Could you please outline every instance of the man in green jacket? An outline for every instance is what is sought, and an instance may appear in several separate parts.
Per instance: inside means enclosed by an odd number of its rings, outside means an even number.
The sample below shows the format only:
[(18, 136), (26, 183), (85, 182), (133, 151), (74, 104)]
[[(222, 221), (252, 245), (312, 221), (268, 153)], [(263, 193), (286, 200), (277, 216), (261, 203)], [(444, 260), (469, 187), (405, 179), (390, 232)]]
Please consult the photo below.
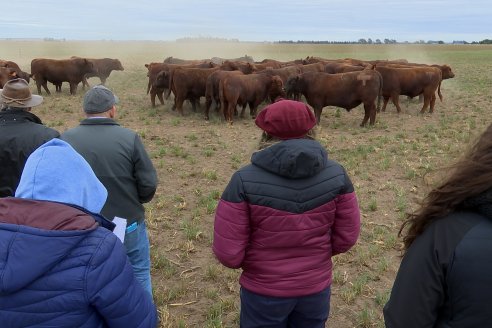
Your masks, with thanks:
[(150, 270), (150, 252), (149, 241), (145, 223), (144, 203), (151, 201), (156, 191), (157, 185), (157, 174), (140, 138), (134, 131), (122, 127), (115, 121), (117, 97), (107, 88), (101, 85), (96, 85), (84, 95), (83, 107), (86, 117), (78, 126), (63, 133), (61, 138), (66, 141), (89, 162), (96, 175), (108, 191), (108, 198), (101, 212), (108, 220), (118, 216), (127, 220), (127, 225), (124, 242), (131, 263), (137, 278), (148, 292), (152, 294)]

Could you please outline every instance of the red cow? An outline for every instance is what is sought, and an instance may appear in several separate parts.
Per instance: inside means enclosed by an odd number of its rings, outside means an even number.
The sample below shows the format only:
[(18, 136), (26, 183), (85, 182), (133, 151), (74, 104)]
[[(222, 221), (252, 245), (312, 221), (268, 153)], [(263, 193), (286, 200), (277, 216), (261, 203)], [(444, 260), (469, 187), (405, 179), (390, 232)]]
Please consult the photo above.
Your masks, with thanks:
[(157, 63), (153, 62), (149, 64), (145, 64), (145, 66), (148, 70), (147, 74), (148, 78), (147, 95), (150, 91), (150, 95), (152, 107), (156, 107), (155, 101), (156, 95), (162, 105), (164, 104), (163, 93), (168, 88), (168, 84), (162, 87), (157, 87), (155, 84), (158, 74), (162, 71), (168, 69), (168, 65), (163, 63)]
[[(326, 106), (335, 106), (343, 108), (349, 111), (362, 103), (364, 106), (364, 117), (361, 126), (366, 125), (367, 121), (370, 120), (370, 125), (374, 125), (377, 110), (379, 103), (382, 85), (382, 79), (380, 74), (373, 70), (368, 69), (358, 72), (352, 72), (333, 74), (322, 72), (308, 72), (289, 79), (286, 85), (286, 92), (298, 92), (304, 95), (309, 105), (313, 107), (319, 125), (322, 108)], [(378, 102), (376, 107), (376, 98)]]
[(58, 60), (56, 59), (43, 59), (39, 58), (31, 60), (31, 75), (36, 82), (38, 93), (41, 94), (41, 85), (49, 95), (50, 92), (47, 86), (47, 82), (51, 82), (57, 86), (61, 86), (62, 82), (69, 82), (70, 86), (70, 93), (74, 96), (76, 93), (77, 85), (83, 81), (85, 74), (93, 72), (94, 66), (89, 60), (82, 58), (74, 58)]
[(196, 103), (199, 102), (200, 97), (205, 97), (206, 83), (208, 76), (219, 69), (218, 67), (214, 68), (196, 68), (180, 67), (171, 71), (169, 75), (169, 87), (166, 99), (169, 97), (171, 90), (175, 96), (175, 107), (180, 114), (183, 114), (183, 108), (182, 108), (184, 100), (188, 99), (191, 103), (194, 111), (196, 111)]
[(83, 89), (85, 86), (90, 87), (87, 81), (88, 78), (93, 77), (98, 77), (103, 85), (105, 84), (107, 79), (112, 71), (115, 70), (119, 71), (123, 71), (124, 69), (119, 59), (105, 58), (86, 58), (92, 63), (94, 67), (94, 71), (89, 73), (85, 74), (83, 81)]
[(278, 76), (273, 76), (261, 73), (245, 75), (230, 75), (220, 81), (219, 88), (219, 92), (221, 103), (221, 109), (223, 107), (225, 119), (232, 124), (232, 117), (237, 105), (242, 105), (241, 117), (243, 118), (246, 105), (249, 105), (251, 118), (255, 117), (258, 106), (269, 97), (274, 99), (279, 96), (283, 96), (284, 92), (282, 79)]
[[(218, 111), (220, 107), (219, 88), (219, 83), (221, 79), (225, 77), (228, 73), (237, 74), (250, 74), (257, 70), (256, 69), (255, 65), (249, 62), (239, 61), (226, 60), (219, 66), (220, 70), (214, 72), (207, 78), (205, 96), (206, 100), (205, 119), (208, 120), (209, 118), (209, 112), (212, 101), (215, 101), (216, 107), (216, 111)], [(223, 108), (221, 111), (223, 112)]]
[[(450, 66), (445, 64), (446, 65), (439, 65), (435, 64), (431, 65), (415, 63), (411, 63), (399, 64), (392, 62), (381, 62), (376, 65), (379, 66), (384, 66), (396, 68), (427, 67), (435, 67), (440, 69), (442, 74), (442, 80), (453, 78), (455, 77), (455, 75)], [(443, 98), (439, 87), (438, 90), (438, 96), (442, 102)], [(420, 103), (423, 99), (423, 95), (421, 93), (419, 96)]]
[(361, 71), (365, 69), (365, 66), (360, 65), (356, 65), (344, 63), (336, 62), (326, 63), (324, 70), (327, 73), (335, 74), (338, 73), (352, 72), (357, 71)]
[(21, 78), (25, 80), (29, 83), (30, 81), (30, 74), (21, 70), (18, 64), (12, 61), (0, 60), (0, 67), (2, 67), (13, 68), (16, 72), (16, 77)]
[(149, 64), (145, 64), (145, 66), (148, 70), (147, 75), (149, 79), (147, 89), (147, 94), (151, 93), (150, 94), (152, 107), (155, 107), (155, 101), (156, 95), (163, 106), (164, 102), (163, 94), (169, 87), (169, 82), (170, 74), (175, 68), (182, 67), (186, 67), (193, 68), (191, 67), (202, 68), (211, 68), (216, 65), (209, 61), (207, 62), (201, 62), (197, 64), (179, 64), (157, 63), (154, 62)]
[(298, 65), (302, 73), (311, 72), (324, 72), (326, 64), (326, 63), (321, 62), (318, 62), (314, 63), (306, 64), (302, 65)]
[(383, 92), (384, 102), (382, 110), (384, 112), (390, 97), (398, 112), (401, 112), (399, 101), (399, 95), (405, 95), (412, 98), (423, 93), (424, 103), (420, 113), (424, 113), (430, 106), (430, 113), (433, 113), (436, 98), (435, 94), (436, 90), (440, 96), (440, 86), (442, 79), (442, 73), (440, 69), (436, 67), (415, 67), (399, 68), (387, 66), (376, 66), (375, 70), (379, 72), (383, 78)]
[(17, 74), (15, 69), (14, 68), (6, 67), (0, 67), (0, 89), (2, 89), (6, 82), (12, 79), (13, 79), (17, 78)]

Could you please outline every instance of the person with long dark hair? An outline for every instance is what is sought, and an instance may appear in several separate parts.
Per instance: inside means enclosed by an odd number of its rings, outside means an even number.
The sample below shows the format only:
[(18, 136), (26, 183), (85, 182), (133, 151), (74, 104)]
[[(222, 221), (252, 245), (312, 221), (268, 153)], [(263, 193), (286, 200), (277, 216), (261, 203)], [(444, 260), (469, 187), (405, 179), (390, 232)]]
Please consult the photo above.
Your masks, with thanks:
[(492, 252), (492, 125), (490, 125), (477, 140), (461, 160), (456, 163), (447, 178), (427, 195), (419, 209), (409, 215), (400, 230), (404, 244), (404, 255), (389, 300), (384, 309), (385, 327), (492, 327), (492, 262), (489, 257)]

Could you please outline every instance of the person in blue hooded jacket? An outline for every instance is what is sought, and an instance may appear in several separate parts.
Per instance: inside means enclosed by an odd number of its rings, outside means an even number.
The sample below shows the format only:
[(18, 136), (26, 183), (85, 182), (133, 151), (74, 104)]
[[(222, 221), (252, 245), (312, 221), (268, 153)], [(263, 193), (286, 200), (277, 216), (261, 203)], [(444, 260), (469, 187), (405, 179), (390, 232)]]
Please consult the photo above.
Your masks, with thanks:
[(94, 174), (88, 163), (67, 143), (58, 139), (52, 139), (35, 150), (28, 158), (14, 197), (0, 198), (0, 326), (12, 328), (17, 327), (156, 327), (158, 319), (155, 306), (150, 296), (136, 280), (122, 243), (112, 231), (114, 224), (99, 214), (107, 198), (107, 191)]

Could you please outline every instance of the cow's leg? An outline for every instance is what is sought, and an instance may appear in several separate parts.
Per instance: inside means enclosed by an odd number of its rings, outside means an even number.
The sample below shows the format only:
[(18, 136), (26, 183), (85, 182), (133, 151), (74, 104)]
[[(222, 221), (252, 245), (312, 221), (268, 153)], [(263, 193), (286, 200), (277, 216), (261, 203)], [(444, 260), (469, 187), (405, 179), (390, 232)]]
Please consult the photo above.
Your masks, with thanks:
[[(161, 91), (163, 92), (160, 91), (156, 93), (157, 96), (162, 106), (163, 104), (164, 106), (164, 101), (163, 96), (164, 90)], [(155, 95), (154, 97), (154, 104), (155, 102)]]
[(205, 120), (209, 120), (209, 112), (212, 102), (212, 98), (210, 96), (206, 96), (205, 99)]
[(256, 108), (254, 103), (251, 102), (247, 105), (249, 105), (250, 111), (250, 117), (253, 118), (255, 117), (255, 114)]
[(72, 82), (70, 82), (70, 93), (71, 95), (75, 95), (76, 93), (77, 88), (77, 84)]
[(228, 123), (232, 124), (233, 122), (233, 113), (235, 110), (237, 105), (233, 102), (232, 101), (228, 103), (228, 105), (227, 109), (224, 114), (225, 114), (225, 118)]
[(422, 108), (420, 112), (422, 114), (424, 114), (428, 107), (429, 107), (431, 100), (432, 95), (427, 95), (429, 94), (424, 93), (424, 103)]
[(82, 89), (85, 90), (86, 85), (89, 89), (90, 87), (90, 86), (88, 82), (86, 77), (83, 77), (82, 84)]
[(376, 112), (376, 106), (374, 102), (372, 102), (370, 103), (364, 104), (364, 116), (361, 126), (365, 126), (368, 120), (369, 120), (370, 125), (374, 125), (375, 124)]
[[(244, 103), (242, 106), (242, 109), (240, 114), (240, 118), (244, 118), (245, 111), (247, 104), (248, 103)], [(235, 114), (237, 117), (237, 109), (235, 106)]]
[(193, 112), (196, 112), (196, 104), (197, 100), (195, 98), (191, 98), (190, 101), (190, 102), (192, 106)]
[(436, 100), (435, 92), (434, 94), (433, 92), (430, 102), (430, 113), (433, 113)]
[(156, 96), (156, 92), (153, 90), (151, 90), (150, 93), (150, 98), (152, 107), (156, 107), (155, 100)]
[(183, 107), (184, 99), (180, 98), (182, 97), (177, 96), (175, 99), (175, 108), (178, 112), (179, 114), (183, 115)]
[(399, 113), (401, 112), (401, 108), (399, 104), (399, 95), (397, 94), (392, 94), (391, 97), (391, 99), (393, 103), (397, 109), (398, 114)]
[(253, 120), (254, 119), (256, 118), (257, 110), (258, 105), (252, 104), (254, 105), (250, 105), (250, 116)]
[(221, 108), (221, 104), (220, 99), (216, 98), (218, 99), (215, 99), (215, 111), (218, 112), (219, 112), (220, 108)]
[(370, 113), (371, 109), (369, 104), (364, 103), (364, 116), (362, 121), (360, 125), (362, 127), (366, 125), (368, 120), (369, 120), (370, 116)]
[(35, 80), (37, 89), (39, 95), (41, 95), (41, 86), (42, 84), (40, 79), (36, 79), (38, 80)]
[(210, 97), (206, 97), (205, 106), (205, 120), (209, 120), (209, 112), (211, 105), (212, 101)]
[(228, 104), (227, 100), (224, 99), (223, 101), (222, 99), (220, 103), (219, 116), (222, 121), (223, 119), (227, 120), (227, 113), (229, 104)]
[(389, 101), (389, 97), (383, 97), (383, 106), (381, 110), (383, 112), (385, 112), (386, 108), (387, 105)]
[(322, 107), (314, 107), (314, 110), (316, 119), (318, 126), (320, 123), (320, 118), (322, 110)]
[[(42, 85), (44, 89), (47, 93), (49, 95), (51, 94), (47, 86), (47, 80), (43, 80), (42, 83)], [(41, 90), (39, 86), (38, 89), (38, 90), (41, 95)]]

